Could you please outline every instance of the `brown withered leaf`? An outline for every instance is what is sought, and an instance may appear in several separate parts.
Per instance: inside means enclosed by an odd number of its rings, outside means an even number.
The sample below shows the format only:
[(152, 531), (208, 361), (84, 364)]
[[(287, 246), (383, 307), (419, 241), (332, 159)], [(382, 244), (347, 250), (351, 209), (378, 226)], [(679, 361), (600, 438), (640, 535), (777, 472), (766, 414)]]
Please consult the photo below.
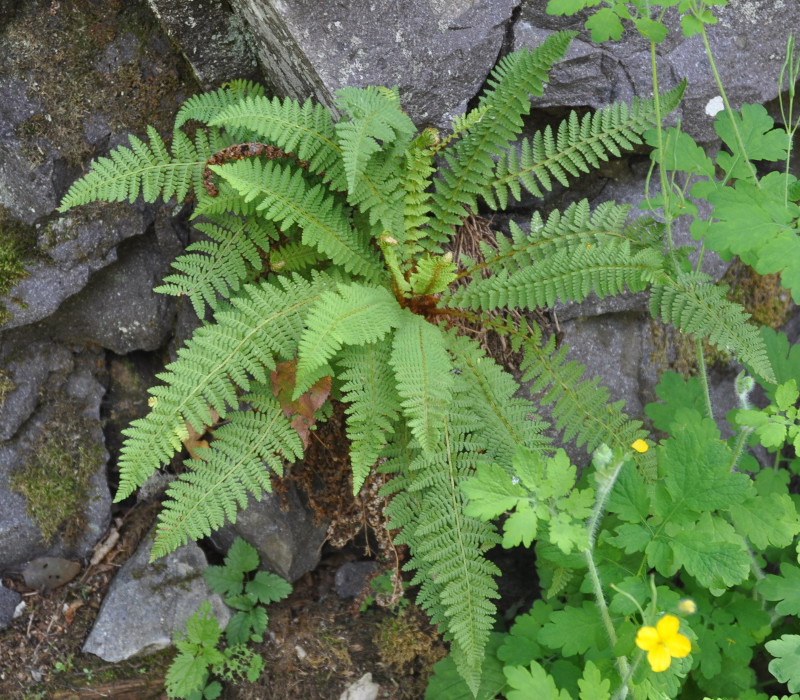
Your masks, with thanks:
[(288, 418), (295, 416), (291, 422), (291, 426), (296, 430), (306, 448), (310, 438), (310, 429), (315, 423), (315, 414), (326, 402), (330, 394), (332, 381), (330, 376), (322, 378), (310, 387), (308, 391), (301, 395), (296, 400), (292, 400), (292, 396), (296, 382), (297, 359), (279, 363), (271, 374), (273, 392), (281, 405), (284, 415)]
[(196, 431), (190, 423), (186, 421), (185, 426), (189, 435), (183, 442), (192, 459), (202, 459), (197, 452), (197, 448), (208, 448), (209, 444), (207, 440), (203, 439), (207, 432), (215, 427), (218, 422), (220, 417), (217, 411), (213, 407), (210, 408), (212, 421), (210, 426), (205, 426), (202, 432)]
[(76, 612), (80, 608), (84, 606), (84, 601), (79, 599), (72, 602), (68, 605), (64, 604), (63, 612), (66, 623), (67, 626), (71, 625), (74, 620)]

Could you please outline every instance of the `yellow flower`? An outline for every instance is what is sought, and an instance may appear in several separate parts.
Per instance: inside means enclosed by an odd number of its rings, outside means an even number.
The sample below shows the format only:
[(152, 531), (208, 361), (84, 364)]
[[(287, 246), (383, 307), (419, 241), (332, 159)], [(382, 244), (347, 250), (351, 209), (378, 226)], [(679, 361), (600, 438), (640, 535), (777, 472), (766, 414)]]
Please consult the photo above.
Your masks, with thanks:
[(649, 447), (646, 441), (642, 439), (638, 439), (631, 444), (631, 448), (640, 453), (644, 453), (648, 451)]
[(693, 600), (689, 599), (683, 599), (678, 603), (678, 608), (682, 613), (689, 614), (694, 614), (697, 610), (697, 605)]
[(672, 657), (683, 658), (691, 652), (691, 643), (689, 639), (678, 632), (680, 623), (677, 617), (667, 614), (658, 621), (655, 627), (649, 626), (644, 626), (639, 629), (635, 642), (638, 647), (648, 652), (647, 659), (653, 671), (658, 672), (664, 671), (670, 666)]

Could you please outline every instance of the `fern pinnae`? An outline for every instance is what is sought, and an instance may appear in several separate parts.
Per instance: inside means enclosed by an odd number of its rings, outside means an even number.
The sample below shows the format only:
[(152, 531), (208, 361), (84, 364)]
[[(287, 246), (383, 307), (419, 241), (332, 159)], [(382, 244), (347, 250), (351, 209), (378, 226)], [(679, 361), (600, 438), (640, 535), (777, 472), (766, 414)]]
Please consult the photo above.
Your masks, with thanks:
[(152, 408), (150, 414), (134, 424), (122, 449), (119, 462), (121, 475), (116, 501), (126, 497), (181, 448), (181, 441), (189, 436), (184, 424), (188, 422), (199, 432), (212, 423), (211, 406), (222, 418), (239, 405), (237, 389), (248, 390), (253, 380), (264, 382), (275, 365), (274, 357), (288, 359), (294, 356), (304, 327), (302, 318), (324, 291), (333, 287), (334, 281), (326, 275), (315, 275), (310, 282), (297, 275), (279, 279), (277, 284), (246, 285), (240, 293), (231, 299), (232, 306), (216, 315), (216, 324), (201, 327), (178, 353), (178, 357), (158, 378), (164, 383), (150, 389)]
[(337, 142), (332, 119), (329, 111), (320, 105), (307, 101), (302, 104), (291, 98), (280, 99), (261, 96), (249, 96), (223, 110), (208, 124), (217, 126), (245, 128), (259, 135), (264, 141), (296, 155), (299, 160), (307, 162), (310, 170), (318, 174), (325, 173), (325, 179), (336, 189), (345, 189), (342, 185), (345, 181), (341, 158), (341, 150)]
[[(535, 133), (531, 139), (522, 139), (519, 151), (512, 147), (495, 165), (493, 177), (487, 179), (482, 195), (491, 208), (507, 208), (509, 192), (517, 202), (521, 196), (521, 186), (537, 197), (552, 189), (552, 177), (565, 187), (569, 185), (568, 177), (587, 172), (612, 156), (619, 157), (622, 149), (629, 150), (636, 144), (641, 144), (644, 131), (656, 123), (658, 115), (654, 100), (634, 98), (632, 106), (622, 103), (615, 103), (580, 118), (574, 110), (559, 126), (555, 137), (550, 126)], [(681, 97), (685, 82), (660, 97), (662, 114), (674, 109)]]
[(261, 385), (253, 394), (243, 396), (242, 400), (252, 405), (253, 410), (233, 413), (228, 423), (216, 429), (210, 448), (199, 448), (199, 457), (186, 461), (187, 469), (170, 487), (161, 513), (151, 554), (151, 560), (164, 556), (187, 542), (208, 536), (227, 521), (235, 523), (237, 511), (246, 507), (249, 493), (259, 500), (264, 492), (271, 493), (270, 470), (282, 476), (284, 459), (292, 463), (303, 456), (302, 442), (273, 395), (270, 386)]
[(602, 244), (613, 239), (630, 239), (626, 234), (624, 225), (630, 210), (630, 206), (604, 202), (592, 211), (586, 199), (569, 205), (564, 212), (553, 210), (545, 221), (537, 211), (533, 214), (527, 233), (513, 220), (509, 220), (510, 236), (499, 233), (495, 234), (494, 247), (483, 241), (478, 242), (483, 259), (467, 267), (458, 277), (474, 278), (478, 273), (496, 273), (504, 269), (516, 270), (537, 264), (557, 251)]
[(402, 401), (403, 412), (414, 436), (424, 452), (431, 452), (435, 450), (440, 438), (440, 427), (452, 395), (453, 376), (451, 372), (452, 367), (440, 328), (405, 310), (399, 328), (395, 332), (389, 361), (395, 372), (398, 393)]
[(271, 223), (251, 216), (247, 218), (225, 217), (212, 217), (212, 221), (194, 223), (194, 228), (208, 236), (208, 240), (198, 241), (188, 246), (185, 252), (171, 265), (177, 272), (164, 278), (164, 284), (155, 288), (155, 292), (177, 296), (188, 296), (198, 317), (203, 319), (206, 305), (213, 310), (218, 307), (220, 298), (226, 298), (238, 290), (251, 271), (260, 271), (263, 265), (260, 253), (269, 251), (269, 240), (277, 238), (277, 231)]
[(400, 108), (399, 96), (395, 90), (371, 86), (366, 88), (345, 87), (336, 91), (336, 105), (349, 116), (340, 120), (335, 126), (337, 140), (342, 152), (342, 158), (349, 194), (355, 190), (356, 184), (363, 174), (371, 157), (382, 151), (402, 153), (416, 130), (412, 121)]
[(331, 360), (343, 345), (360, 345), (381, 340), (393, 329), (401, 324), (401, 308), (389, 290), (383, 287), (360, 284), (340, 284), (336, 290), (323, 293), (308, 313), (305, 330), (299, 344), (296, 384), (293, 398), (297, 398), (306, 391), (320, 378), (319, 370)]
[(480, 457), (470, 446), (468, 437), (477, 420), (466, 405), (460, 404), (457, 411), (449, 412), (442, 425), (442, 441), (435, 453), (419, 455), (412, 467), (414, 488), (397, 494), (390, 505), (390, 515), (394, 517), (393, 526), (400, 520), (405, 521), (395, 542), (410, 544), (412, 558), (407, 568), (417, 570), (412, 584), (421, 584), (417, 602), (430, 614), (432, 623), (441, 625), (446, 639), (452, 640), (451, 650), (459, 670), (474, 693), (477, 689), (488, 634), (494, 623), (495, 607), (491, 601), (498, 596), (494, 578), (500, 571), (482, 555), (500, 539), (491, 525), (465, 514), (465, 498), (458, 485)]
[[(261, 85), (245, 80), (235, 80), (224, 84), (215, 90), (190, 97), (181, 107), (177, 113), (173, 129), (175, 133), (190, 121), (197, 121), (207, 125), (231, 105), (235, 104), (248, 97), (255, 98), (264, 96), (264, 89)], [(245, 129), (231, 129), (226, 125), (228, 129), (234, 136), (234, 140), (239, 140), (236, 135), (243, 136)]]
[(492, 73), (488, 81), (491, 87), (480, 99), (478, 107), (489, 109), (484, 118), (473, 126), (464, 138), (452, 144), (442, 152), (448, 167), (435, 182), (431, 235), (435, 240), (446, 240), (451, 235), (453, 226), (458, 226), (468, 213), (468, 209), (476, 210), (478, 194), (484, 192), (484, 183), (489, 179), (494, 168), (493, 157), (501, 154), (522, 129), (524, 116), (531, 112), (530, 95), (541, 96), (548, 72), (552, 65), (563, 56), (575, 32), (555, 32), (535, 49), (516, 52), (503, 58)]
[(535, 265), (512, 271), (504, 270), (486, 279), (476, 279), (465, 287), (457, 289), (448, 300), (442, 300), (445, 306), (487, 310), (510, 308), (532, 309), (551, 306), (558, 300), (580, 302), (592, 291), (600, 298), (626, 290), (637, 292), (646, 288), (648, 275), (661, 268), (663, 261), (660, 252), (645, 248), (632, 256), (628, 240), (609, 240), (603, 245), (591, 245), (579, 246), (572, 250), (558, 250)]
[[(523, 372), (522, 382), (531, 382), (530, 392), (541, 396), (538, 401), (542, 405), (552, 405), (552, 412), (557, 428), (563, 431), (563, 443), (574, 439), (579, 447), (584, 446), (590, 454), (602, 443), (629, 451), (632, 443), (648, 436), (640, 421), (631, 420), (621, 411), (624, 401), (610, 402), (608, 389), (599, 384), (598, 378), (587, 380), (583, 378), (585, 367), (574, 361), (566, 361), (568, 346), (562, 345), (557, 349), (555, 337), (551, 336), (543, 345), (541, 329), (533, 326), (525, 339), (511, 328), (512, 336), (524, 351), (524, 360), (520, 367)], [(648, 477), (655, 478), (655, 456), (653, 451), (634, 455), (634, 459)]]
[(161, 196), (164, 202), (174, 197), (181, 199), (186, 196), (190, 186), (202, 170), (207, 156), (198, 152), (186, 136), (179, 132), (173, 140), (171, 155), (158, 131), (148, 126), (147, 131), (150, 144), (146, 143), (132, 135), (129, 136), (130, 147), (119, 146), (111, 151), (108, 157), (97, 158), (88, 174), (73, 183), (62, 200), (58, 211), (63, 212), (70, 208), (98, 200), (110, 202), (135, 201), (141, 193), (146, 202), (154, 202)]
[(514, 396), (518, 390), (518, 383), (480, 348), (474, 340), (451, 331), (447, 335), (448, 350), (453, 356), (461, 371), (455, 378), (455, 392), (468, 398), (471, 409), (478, 417), (475, 430), (475, 438), (486, 452), (485, 459), (510, 467), (514, 456), (520, 446), (535, 450), (544, 448), (550, 441), (541, 433), (548, 425), (539, 419), (532, 401)]
[(724, 288), (711, 284), (708, 276), (701, 273), (679, 274), (676, 280), (665, 274), (655, 276), (650, 298), (650, 310), (652, 315), (670, 323), (683, 332), (705, 339), (720, 350), (731, 351), (741, 362), (746, 363), (768, 381), (774, 381), (774, 374), (768, 358), (766, 346), (757, 326), (747, 322), (750, 317), (741, 305), (727, 299)]
[(256, 202), (256, 210), (283, 229), (295, 224), (301, 229), (303, 243), (314, 246), (347, 271), (374, 280), (383, 278), (382, 267), (379, 259), (362, 232), (353, 228), (344, 208), (321, 182), (315, 185), (307, 181), (302, 170), (289, 164), (283, 165), (273, 161), (262, 162), (257, 159), (247, 159), (211, 168), (230, 184), (244, 200)]
[(359, 492), (371, 468), (377, 461), (384, 446), (394, 432), (401, 408), (391, 367), (385, 361), (385, 351), (380, 343), (349, 346), (341, 352), (337, 364), (344, 369), (337, 375), (343, 400), (346, 404), (346, 432), (351, 443), (350, 456), (353, 473), (353, 495)]

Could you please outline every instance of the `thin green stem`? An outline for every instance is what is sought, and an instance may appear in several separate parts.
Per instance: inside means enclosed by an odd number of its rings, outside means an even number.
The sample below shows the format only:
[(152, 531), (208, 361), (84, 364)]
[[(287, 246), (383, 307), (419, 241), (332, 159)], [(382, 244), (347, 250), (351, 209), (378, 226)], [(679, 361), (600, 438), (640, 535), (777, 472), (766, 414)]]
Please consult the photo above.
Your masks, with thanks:
[(699, 338), (696, 340), (697, 352), (698, 374), (701, 381), (706, 405), (706, 416), (713, 419), (713, 410), (710, 395), (706, 363), (703, 350), (703, 340)]
[(740, 154), (749, 168), (755, 185), (759, 188), (761, 187), (753, 164), (747, 155), (747, 151), (733, 112), (714, 60), (713, 55), (705, 28), (704, 22), (701, 26), (701, 34), (704, 45), (705, 51), (721, 97), (725, 106)]
[[(615, 647), (618, 641), (602, 588), (602, 584), (593, 557), (593, 548), (586, 547), (583, 552), (588, 566), (590, 578), (600, 616), (612, 647)], [(623, 684), (619, 694), (619, 698), (625, 698), (630, 691), (628, 684), (631, 674), (630, 666), (626, 656), (618, 656), (617, 665)]]
[(669, 253), (674, 265), (675, 261), (674, 251), (675, 249), (672, 232), (672, 214), (669, 200), (671, 191), (668, 185), (667, 175), (665, 163), (664, 140), (658, 78), (655, 42), (651, 41), (650, 46), (651, 68), (653, 84), (654, 104), (656, 119), (657, 145), (660, 161), (658, 165), (660, 184), (663, 203), (664, 222), (666, 230)]

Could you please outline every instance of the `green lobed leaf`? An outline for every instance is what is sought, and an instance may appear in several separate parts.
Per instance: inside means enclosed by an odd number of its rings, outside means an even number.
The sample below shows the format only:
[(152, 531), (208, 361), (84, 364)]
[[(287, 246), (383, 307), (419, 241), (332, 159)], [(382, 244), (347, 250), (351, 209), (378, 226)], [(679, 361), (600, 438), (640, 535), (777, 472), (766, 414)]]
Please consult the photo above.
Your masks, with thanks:
[(780, 615), (793, 615), (800, 616), (800, 568), (792, 564), (782, 563), (780, 567), (780, 576), (769, 574), (757, 584), (757, 590), (766, 600), (779, 601), (775, 608), (776, 612)]
[(262, 605), (266, 605), (272, 602), (276, 602), (289, 596), (292, 591), (292, 585), (281, 577), (275, 574), (264, 571), (259, 571), (252, 580), (247, 583), (245, 588), (248, 593), (253, 594)]
[(769, 664), (769, 670), (779, 682), (786, 683), (790, 692), (800, 691), (800, 635), (784, 634), (780, 639), (770, 641), (765, 644), (767, 651), (775, 657)]
[(240, 572), (249, 572), (258, 568), (260, 561), (257, 550), (248, 542), (241, 537), (237, 537), (232, 544), (227, 553), (225, 559), (225, 566), (233, 570)]
[(603, 678), (600, 671), (594, 663), (588, 661), (585, 667), (583, 677), (578, 683), (580, 690), (580, 700), (609, 700), (611, 696), (610, 692), (611, 680)]
[(532, 661), (529, 668), (513, 666), (503, 668), (508, 684), (512, 689), (506, 693), (507, 700), (529, 700), (533, 698), (547, 698), (551, 700), (572, 700), (567, 690), (559, 690), (554, 680), (538, 662)]
[(716, 424), (711, 420), (690, 409), (679, 409), (671, 426), (673, 435), (658, 448), (659, 474), (663, 476), (662, 487), (657, 489), (654, 504), (654, 512), (670, 520), (716, 510), (727, 510), (751, 495), (752, 487), (749, 478), (744, 474), (731, 472), (732, 454), (726, 443), (721, 440)]
[(553, 612), (548, 623), (543, 626), (539, 634), (538, 641), (554, 650), (560, 650), (565, 656), (572, 656), (578, 654), (585, 654), (590, 648), (595, 647), (601, 648), (605, 643), (605, 634), (597, 607), (594, 602), (584, 601), (582, 607), (568, 607), (563, 610)]

